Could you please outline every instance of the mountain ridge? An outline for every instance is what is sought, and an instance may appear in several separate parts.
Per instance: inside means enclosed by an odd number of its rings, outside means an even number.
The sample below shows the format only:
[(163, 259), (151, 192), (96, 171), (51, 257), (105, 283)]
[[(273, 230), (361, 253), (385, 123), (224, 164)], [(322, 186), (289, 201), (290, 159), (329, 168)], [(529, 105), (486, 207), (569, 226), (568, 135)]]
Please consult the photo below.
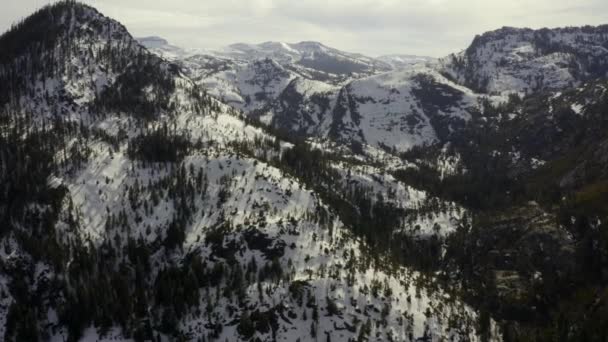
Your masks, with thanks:
[[(434, 64), (435, 60), (426, 58), (409, 62), (400, 57), (386, 57), (394, 62), (386, 62), (387, 66), (392, 63), (396, 70), (381, 70), (358, 74), (351, 74), (347, 77), (340, 76), (340, 69), (334, 74), (301, 66), (298, 52), (286, 44), (269, 42), (258, 45), (237, 45), (236, 50), (242, 49), (246, 55), (251, 50), (256, 51), (249, 57), (222, 55), (221, 59), (211, 55), (201, 55), (189, 57), (176, 61), (183, 67), (187, 74), (213, 95), (225, 101), (267, 124), (275, 128), (294, 132), (300, 135), (311, 135), (323, 139), (330, 135), (331, 127), (343, 125), (340, 121), (344, 119), (355, 123), (349, 138), (341, 140), (348, 145), (352, 142), (359, 144), (371, 141), (374, 147), (404, 150), (420, 144), (432, 143), (437, 128), (443, 131), (444, 127), (434, 127), (422, 109), (393, 109), (396, 122), (402, 122), (390, 135), (401, 134), (416, 129), (429, 132), (425, 137), (416, 137), (415, 133), (411, 142), (372, 137), (379, 134), (370, 125), (385, 125), (381, 123), (369, 123), (364, 127), (359, 127), (358, 113), (355, 107), (348, 109), (348, 118), (334, 114), (343, 110), (338, 105), (338, 101), (355, 106), (370, 94), (362, 95), (359, 100), (348, 96), (348, 88), (357, 82), (365, 79), (380, 78), (382, 73), (397, 74), (403, 70), (403, 75), (426, 74), (439, 79), (444, 79), (428, 64)], [(390, 104), (399, 92), (391, 83), (378, 88), (387, 88), (379, 93), (380, 97), (372, 99), (377, 106)], [(290, 49), (287, 57), (273, 49), (277, 47), (281, 51)], [(259, 49), (269, 48), (269, 51), (259, 53)], [(452, 83), (446, 86), (450, 87), (459, 86)], [(328, 52), (337, 50), (325, 47)], [(446, 111), (458, 110), (445, 107)], [(340, 136), (334, 130), (333, 137)], [(320, 47), (317, 43), (313, 43), (316, 49)], [(381, 111), (386, 109), (377, 108), (372, 110)], [(414, 70), (408, 74), (408, 70)]]
[[(606, 240), (606, 193), (605, 134), (601, 133), (605, 120), (605, 26), (538, 30), (505, 28), (481, 35), (464, 51), (424, 65), (408, 66), (405, 70), (360, 76), (333, 87), (321, 86), (326, 81), (309, 76), (294, 75), (275, 102), (265, 98), (252, 110), (242, 106), (245, 113), (276, 128), (309, 138), (336, 142), (357, 154), (373, 155), (373, 147), (385, 155), (399, 155), (401, 162), (386, 168), (399, 180), (419, 186), (435, 196), (462, 204), (473, 212), (473, 225), (448, 236), (445, 242), (448, 253), (428, 263), (443, 265), (460, 276), (446, 275), (447, 283), (467, 289), (465, 297), (481, 306), (489, 306), (503, 324), (504, 337), (523, 341), (529, 336), (559, 336), (572, 340), (589, 333), (601, 339), (607, 333), (600, 328), (607, 308), (600, 293), (607, 287), (603, 275), (608, 271)], [(428, 241), (409, 244), (410, 254), (418, 256), (428, 252)], [(584, 307), (599, 302), (597, 312), (587, 314)], [(400, 116), (406, 125), (398, 130)], [(567, 335), (559, 330), (574, 327)], [(579, 301), (572, 296), (584, 296), (587, 300)], [(208, 88), (218, 89), (213, 81)], [(408, 108), (408, 102), (418, 105)], [(463, 244), (470, 249), (461, 250)]]
[(573, 27), (550, 29), (521, 29), (506, 27), (477, 36), (466, 50), (460, 53), (450, 55), (442, 60), (444, 72), (466, 85), (477, 91), (502, 93), (512, 91), (523, 93), (541, 91), (557, 91), (564, 88), (580, 85), (584, 81), (606, 76), (606, 68), (605, 57), (608, 52), (606, 48), (608, 25), (595, 26)]
[[(60, 25), (62, 38), (34, 46), (0, 66), (0, 78), (10, 86), (1, 99), (0, 122), (0, 219), (3, 224), (0, 277), (2, 333), (6, 341), (37, 340), (215, 340), (314, 340), (320, 337), (339, 341), (374, 338), (379, 340), (451, 337), (478, 340), (481, 333), (497, 336), (497, 327), (491, 320), (483, 333), (476, 330), (477, 312), (434, 285), (430, 278), (402, 265), (393, 264), (387, 255), (368, 252), (393, 235), (440, 237), (451, 232), (463, 217), (462, 208), (443, 201), (440, 210), (430, 206), (438, 201), (350, 155), (335, 157), (332, 151), (324, 152), (309, 142), (283, 139), (237, 110), (208, 95), (173, 62), (149, 53), (114, 21), (79, 3), (67, 1), (45, 7), (33, 21)], [(11, 32), (16, 38), (26, 33), (31, 21)], [(23, 70), (16, 59), (37, 67)], [(276, 68), (280, 65), (269, 61), (259, 67)], [(407, 221), (396, 213), (410, 212)], [(371, 226), (380, 230), (370, 235)]]
[[(149, 49), (138, 43), (122, 25), (88, 6), (64, 0), (40, 10), (0, 38), (0, 84), (0, 126), (0, 333), (6, 341), (170, 340), (299, 341), (427, 341), (450, 340), (483, 341), (606, 338), (608, 253), (608, 191), (607, 80), (601, 77), (603, 29), (570, 29), (579, 40), (563, 32), (503, 30), (479, 39), (460, 55), (383, 71), (372, 59), (309, 43), (299, 45), (301, 51), (273, 43), (255, 47), (237, 46), (238, 55), (184, 54), (157, 37), (146, 39)], [(555, 37), (561, 43), (543, 47), (537, 36)], [(526, 77), (542, 70), (558, 75), (541, 80)], [(587, 58), (592, 62), (575, 67), (563, 61)], [(486, 83), (486, 76), (501, 82)]]

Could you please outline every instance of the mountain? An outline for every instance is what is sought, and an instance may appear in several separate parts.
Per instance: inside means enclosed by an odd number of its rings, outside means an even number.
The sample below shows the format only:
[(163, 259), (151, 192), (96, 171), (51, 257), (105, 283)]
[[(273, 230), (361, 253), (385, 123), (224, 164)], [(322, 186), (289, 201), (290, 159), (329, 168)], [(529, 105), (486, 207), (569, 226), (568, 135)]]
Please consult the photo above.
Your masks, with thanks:
[(256, 45), (248, 44), (235, 44), (231, 45), (224, 51), (220, 54), (237, 59), (241, 59), (249, 61), (269, 58), (275, 60), (283, 65), (289, 65), (297, 70), (318, 72), (333, 77), (356, 75), (362, 74), (366, 75), (375, 73), (379, 71), (385, 71), (390, 69), (389, 66), (375, 59), (358, 54), (350, 53), (328, 47), (318, 42), (309, 41), (292, 44), (277, 42), (268, 42)]
[(433, 70), (424, 68), (384, 74), (354, 81), (341, 90), (333, 111), (332, 124), (329, 134), (338, 141), (349, 143), (357, 142), (399, 152), (406, 151), (413, 147), (430, 144), (447, 138), (451, 132), (464, 125), (471, 117), (470, 111), (476, 107), (478, 97), (467, 89), (452, 83)]
[(378, 60), (390, 65), (392, 69), (401, 69), (409, 67), (413, 65), (433, 63), (437, 60), (434, 58), (425, 56), (407, 55), (402, 55), (396, 54), (394, 55), (385, 55), (375, 58)]
[(172, 45), (166, 40), (160, 37), (156, 36), (152, 36), (148, 37), (144, 37), (136, 38), (137, 42), (148, 49), (154, 51), (162, 57), (168, 60), (172, 60), (184, 58), (192, 53), (182, 48)]
[(443, 59), (443, 72), (462, 84), (478, 92), (491, 93), (507, 93), (511, 92), (526, 93), (557, 90), (580, 85), (587, 80), (606, 77), (608, 70), (608, 25), (595, 27), (591, 26), (536, 30), (505, 27), (476, 37), (468, 48), (463, 52), (451, 55)]
[(168, 41), (160, 37), (156, 36), (149, 36), (151, 37), (146, 37), (136, 38), (139, 43), (145, 47), (149, 49), (153, 49), (160, 48), (167, 46), (170, 46)]
[[(482, 306), (492, 307), (493, 317), (501, 322), (505, 339), (526, 340), (526, 335), (535, 334), (541, 340), (553, 335), (575, 340), (588, 336), (601, 339), (608, 333), (603, 329), (608, 303), (602, 298), (607, 288), (606, 277), (608, 270), (608, 230), (606, 226), (608, 191), (606, 185), (608, 164), (604, 154), (607, 144), (606, 115), (608, 107), (607, 80), (602, 78), (556, 92), (535, 92), (525, 96), (511, 95), (507, 101), (495, 105), (484, 103), (478, 116), (473, 116), (458, 133), (435, 145), (413, 148), (401, 157), (419, 166), (397, 171), (395, 177), (408, 184), (413, 184), (440, 198), (458, 203), (474, 213), (473, 224), (449, 236), (445, 241), (447, 252), (436, 262), (452, 270), (446, 281), (467, 290), (464, 296)], [(445, 160), (458, 166), (446, 175)]]
[[(605, 275), (608, 270), (606, 236), (606, 177), (605, 140), (606, 38), (604, 26), (538, 30), (505, 28), (478, 36), (465, 51), (434, 61), (397, 66), (391, 57), (379, 58), (393, 69), (336, 82), (297, 71), (298, 54), (253, 52), (246, 58), (228, 54), (221, 57), (198, 56), (207, 64), (178, 61), (195, 81), (215, 97), (227, 99), (249, 117), (279, 130), (322, 144), (326, 148), (374, 161), (399, 181), (422, 189), (442, 201), (452, 201), (466, 208), (472, 217), (470, 224), (461, 225), (443, 237), (441, 254), (429, 253), (431, 240), (399, 237), (407, 247), (403, 261), (417, 269), (434, 272), (445, 287), (463, 289), (462, 297), (476, 307), (489, 310), (500, 323), (504, 339), (525, 340), (526, 336), (556, 336), (576, 340), (587, 334), (601, 338), (607, 334), (601, 329), (608, 306), (602, 296), (606, 288)], [(269, 44), (261, 50), (284, 51), (283, 47)]]
[[(444, 136), (458, 125), (462, 126), (478, 107), (477, 96), (467, 89), (447, 79), (435, 69), (433, 59), (421, 57), (403, 56), (392, 56), (376, 59), (344, 52), (313, 42), (293, 44), (269, 42), (257, 45), (234, 44), (221, 53), (199, 54), (175, 60), (189, 77), (215, 97), (243, 111), (249, 116), (274, 128), (301, 136), (336, 140), (345, 145), (368, 145), (377, 149), (405, 151), (414, 146), (418, 146), (438, 141), (438, 136)], [(362, 72), (342, 72), (354, 63), (365, 67)], [(318, 64), (329, 59), (340, 62), (329, 69)], [(164, 51), (152, 48), (154, 52), (164, 57)]]
[[(357, 155), (329, 142), (303, 141), (275, 132), (207, 93), (183, 64), (151, 54), (148, 49), (167, 48), (164, 40), (145, 38), (146, 48), (136, 41), (122, 25), (88, 6), (67, 0), (44, 7), (0, 37), (0, 83), (7, 85), (0, 90), (0, 256), (0, 332), (6, 341), (55, 340), (258, 340), (375, 340), (500, 339), (495, 321), (458, 299), (450, 289), (439, 287), (434, 274), (397, 261), (400, 253), (419, 241), (432, 243), (429, 250), (439, 252), (443, 239), (469, 220), (465, 209), (452, 202), (441, 200), (398, 180), (376, 163), (382, 157), (401, 168), (403, 162), (378, 150), (373, 157)], [(246, 65), (269, 93), (296, 72), (271, 59), (248, 61), (198, 57), (220, 69)], [(302, 68), (325, 67), (311, 56), (301, 52), (309, 65)], [(302, 43), (302, 51), (317, 49)]]
[(210, 58), (227, 59), (232, 60), (240, 64), (268, 59), (273, 60), (284, 67), (309, 77), (327, 80), (333, 83), (339, 83), (349, 79), (390, 70), (392, 66), (379, 60), (359, 54), (346, 52), (333, 48), (328, 47), (318, 42), (301, 42), (297, 43), (269, 42), (258, 44), (249, 44), (241, 43), (233, 44), (219, 50), (185, 49), (173, 46), (165, 39), (158, 37), (145, 37), (137, 39), (140, 43), (155, 53), (172, 60), (194, 56), (193, 62), (203, 57)]
[(608, 239), (607, 80), (604, 68), (605, 26), (532, 31), (506, 28), (479, 36), (465, 52), (421, 63), (393, 55), (376, 59), (337, 50), (315, 42), (236, 44), (218, 52), (180, 49), (157, 37), (134, 39), (123, 25), (80, 3), (65, 0), (40, 9), (0, 37), (0, 142), (0, 333), (5, 341), (171, 340), (234, 341), (500, 341), (607, 340)]

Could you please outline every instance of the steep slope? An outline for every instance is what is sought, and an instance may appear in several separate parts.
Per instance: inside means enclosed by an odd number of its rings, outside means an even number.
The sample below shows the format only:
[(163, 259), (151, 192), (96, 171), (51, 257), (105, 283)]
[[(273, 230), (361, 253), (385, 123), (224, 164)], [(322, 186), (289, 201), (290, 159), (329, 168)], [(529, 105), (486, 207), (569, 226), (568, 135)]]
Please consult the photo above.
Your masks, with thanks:
[[(85, 113), (77, 111), (84, 105), (91, 103), (99, 97), (104, 88), (116, 82), (119, 74), (131, 64), (133, 59), (145, 57), (152, 62), (159, 58), (152, 58), (132, 40), (122, 25), (108, 20), (96, 12), (84, 7), (70, 7), (71, 13), (67, 14), (68, 9), (60, 7), (41, 10), (24, 21), (19, 27), (28, 27), (27, 31), (16, 27), (3, 35), (0, 41), (2, 45), (0, 75), (10, 86), (1, 88), (0, 105), (5, 111), (16, 111), (33, 115), (36, 121), (59, 116), (74, 121), (82, 119)], [(122, 52), (120, 59), (111, 58), (118, 51)]]
[(381, 147), (395, 151), (406, 151), (415, 146), (430, 144), (439, 140), (444, 141), (448, 138), (451, 132), (463, 126), (477, 106), (477, 96), (465, 88), (455, 85), (433, 70), (423, 67), (398, 72), (394, 72), (355, 81), (341, 89), (337, 104), (334, 108), (332, 126), (329, 134), (340, 142), (357, 142)]
[[(322, 152), (305, 143), (284, 142), (263, 129), (247, 124), (245, 116), (202, 91), (179, 67), (151, 54), (134, 40), (123, 26), (86, 6), (68, 0), (43, 8), (0, 38), (0, 82), (11, 85), (0, 92), (0, 170), (1, 274), (3, 336), (6, 341), (103, 339), (122, 340), (176, 339), (195, 340), (314, 340), (322, 338), (345, 342), (352, 339), (413, 341), (419, 338), (469, 340), (498, 336), (493, 323), (435, 285), (432, 276), (392, 263), (382, 241), (391, 241), (394, 234), (442, 236), (452, 232), (463, 218), (462, 209), (450, 202), (435, 210), (428, 205), (440, 201), (404, 184), (357, 159)], [(270, 61), (258, 67), (279, 69), (280, 65)], [(266, 91), (273, 92), (272, 81)]]
[(322, 82), (296, 77), (274, 98), (264, 105), (249, 111), (245, 110), (247, 114), (277, 129), (307, 137), (330, 139), (348, 146), (368, 145), (375, 148), (380, 148), (390, 152), (403, 152), (413, 147), (446, 140), (469, 120), (479, 109), (480, 100), (488, 98), (476, 94), (450, 81), (432, 69), (422, 66), (399, 71), (368, 77), (352, 81), (341, 87), (333, 87)]
[[(473, 212), (472, 225), (453, 234), (446, 241), (446, 253), (435, 261), (443, 269), (451, 269), (453, 273), (445, 278), (471, 290), (468, 295), (481, 306), (491, 307), (494, 314), (501, 321), (506, 335), (515, 340), (525, 339), (530, 333), (540, 337), (553, 336), (574, 340), (585, 338), (604, 339), (608, 332), (604, 328), (608, 306), (605, 300), (608, 261), (607, 206), (608, 201), (606, 146), (607, 80), (602, 78), (556, 94), (538, 93), (523, 97), (511, 96), (510, 100), (498, 106), (484, 105), (482, 116), (469, 122), (457, 139), (451, 139), (449, 143), (409, 151), (404, 157), (420, 167), (397, 172), (396, 177), (410, 184), (414, 184), (441, 198), (455, 201)], [(447, 155), (459, 160), (460, 168), (446, 177), (439, 172), (437, 161)]]
[[(467, 50), (439, 61), (333, 83), (298, 71), (298, 53), (280, 44), (257, 47), (235, 46), (244, 51), (242, 60), (264, 58), (283, 74), (281, 86), (267, 92), (259, 81), (257, 92), (270, 95), (250, 108), (242, 107), (246, 114), (278, 129), (310, 138), (310, 142), (330, 155), (329, 164), (341, 177), (323, 170), (322, 175), (302, 173), (299, 177), (328, 203), (344, 201), (360, 209), (353, 212), (334, 205), (342, 221), (371, 246), (390, 249), (397, 259), (425, 274), (433, 274), (448, 288), (455, 288), (485, 316), (490, 312), (498, 319), (507, 339), (515, 340), (560, 338), (565, 340), (606, 339), (606, 295), (608, 267), (606, 139), (606, 27), (602, 26), (543, 30), (505, 28), (478, 36)], [(230, 75), (236, 56), (225, 56), (208, 64)], [(326, 159), (317, 154), (297, 154), (284, 160)], [(192, 70), (201, 69), (199, 84), (215, 72), (194, 65)], [(305, 164), (304, 170), (325, 169), (322, 164)], [(327, 184), (359, 184), (355, 189), (345, 189)], [(261, 68), (255, 71), (270, 75), (280, 74)], [(421, 193), (405, 184), (426, 190)], [(232, 87), (236, 95), (242, 90)], [(366, 193), (362, 201), (357, 194)], [(209, 81), (210, 92), (216, 91)]]
[[(270, 59), (257, 60), (251, 63), (239, 64), (229, 60), (211, 59), (200, 56), (195, 56), (184, 63), (185, 69), (191, 77), (212, 94), (235, 107), (248, 112), (262, 108), (277, 97), (297, 75), (287, 70), (275, 61)], [(198, 63), (204, 63), (205, 68), (211, 68), (215, 71), (200, 68), (203, 64)]]
[(491, 93), (531, 93), (536, 91), (557, 90), (579, 85), (586, 80), (606, 77), (608, 70), (608, 26), (594, 26), (536, 30), (511, 28), (507, 27), (477, 36), (466, 50), (458, 54), (450, 55), (442, 60), (443, 71), (458, 82), (478, 92)]

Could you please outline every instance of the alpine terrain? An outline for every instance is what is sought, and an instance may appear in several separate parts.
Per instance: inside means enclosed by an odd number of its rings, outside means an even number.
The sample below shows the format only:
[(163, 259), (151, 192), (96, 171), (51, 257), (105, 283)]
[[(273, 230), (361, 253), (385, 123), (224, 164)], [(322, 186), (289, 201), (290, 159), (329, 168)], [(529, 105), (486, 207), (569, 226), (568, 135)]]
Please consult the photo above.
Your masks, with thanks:
[(43, 7), (0, 35), (0, 340), (14, 341), (605, 341), (608, 333), (608, 26), (534, 30), (505, 28), (477, 36), (465, 51), (438, 59), (407, 55), (372, 57), (337, 50), (317, 42), (234, 44), (218, 51), (180, 48), (159, 37), (134, 38), (120, 23), (83, 4), (69, 0)]

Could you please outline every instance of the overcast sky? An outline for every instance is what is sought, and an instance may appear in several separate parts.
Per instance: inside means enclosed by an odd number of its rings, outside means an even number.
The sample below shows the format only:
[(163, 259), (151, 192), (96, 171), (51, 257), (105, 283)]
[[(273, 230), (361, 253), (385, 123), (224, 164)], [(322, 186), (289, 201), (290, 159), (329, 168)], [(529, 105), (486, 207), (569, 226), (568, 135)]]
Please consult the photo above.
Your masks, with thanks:
[[(476, 34), (506, 26), (539, 28), (544, 27), (595, 25), (608, 23), (608, 0), (355, 0), (85, 0), (103, 13), (124, 23), (134, 36), (158, 35), (179, 46), (212, 49), (238, 42), (255, 43), (267, 41), (297, 42), (307, 40), (319, 41), (336, 48), (376, 56), (384, 54), (413, 54), (440, 57), (466, 48)], [(1, 0), (0, 31), (4, 32), (13, 22), (22, 18), (50, 0)]]

